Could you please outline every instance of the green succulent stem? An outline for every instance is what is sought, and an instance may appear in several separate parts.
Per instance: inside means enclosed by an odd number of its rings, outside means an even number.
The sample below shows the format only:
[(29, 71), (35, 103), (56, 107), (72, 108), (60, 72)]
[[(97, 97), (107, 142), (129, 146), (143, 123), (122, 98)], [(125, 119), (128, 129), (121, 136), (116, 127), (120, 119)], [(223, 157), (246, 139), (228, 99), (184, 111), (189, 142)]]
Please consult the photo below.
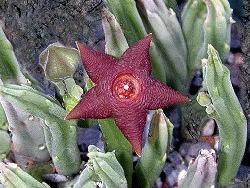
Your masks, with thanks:
[[(12, 151), (17, 159), (19, 155), (20, 156), (27, 158), (36, 162), (41, 162), (48, 161), (50, 157), (48, 152), (46, 148), (40, 149), (38, 148), (45, 146), (45, 141), (40, 119), (27, 112), (14, 103), (6, 99), (5, 93), (2, 89), (2, 96), (0, 96), (0, 102), (4, 109), (8, 122), (8, 129), (11, 131)], [(0, 86), (0, 91), (3, 87), (5, 86)]]
[(167, 119), (162, 110), (157, 110), (154, 114), (151, 121), (151, 126), (149, 132), (149, 136), (147, 141), (144, 147), (142, 152), (142, 156), (139, 161), (135, 168), (135, 173), (138, 183), (138, 187), (148, 188), (152, 187), (156, 179), (159, 175), (165, 163), (167, 157), (167, 153), (171, 145), (172, 137), (173, 126), (171, 122)]
[(182, 12), (181, 18), (182, 24), (182, 28), (184, 36), (186, 41), (188, 52), (187, 64), (189, 81), (190, 82), (193, 76), (195, 70), (201, 68), (201, 59), (207, 57), (207, 48), (208, 44), (211, 44), (217, 49), (221, 59), (224, 60), (229, 52), (230, 44), (230, 38), (232, 19), (232, 10), (229, 5), (228, 1), (222, 0), (188, 0)]
[[(145, 20), (143, 20), (145, 24), (149, 26), (155, 37), (156, 44), (158, 48), (156, 49), (163, 55), (165, 62), (164, 64), (168, 70), (170, 69), (173, 73), (174, 77), (170, 77), (171, 81), (185, 79), (187, 75), (186, 68), (186, 64), (187, 52), (186, 45), (183, 34), (175, 13), (172, 9), (167, 8), (162, 0), (147, 0), (149, 1), (139, 0), (139, 4), (141, 7), (141, 11), (144, 16)], [(168, 74), (171, 72), (169, 70)]]
[(8, 84), (0, 86), (0, 91), (2, 94), (4, 99), (10, 103), (14, 104), (24, 111), (29, 113), (38, 118), (42, 119), (44, 123), (42, 124), (45, 136), (46, 146), (52, 158), (54, 164), (58, 173), (66, 175), (71, 175), (77, 173), (80, 169), (80, 153), (77, 145), (76, 136), (76, 121), (65, 121), (64, 118), (66, 116), (66, 112), (59, 104), (56, 100), (41, 93), (27, 86), (20, 86)]
[(102, 23), (104, 31), (105, 37), (105, 52), (115, 57), (119, 58), (129, 47), (129, 46), (126, 39), (121, 27), (115, 18), (115, 16), (106, 8), (105, 7), (102, 11)]
[(65, 108), (67, 112), (70, 112), (77, 104), (80, 100), (83, 93), (83, 89), (78, 85), (76, 83), (72, 76), (71, 78), (64, 79), (60, 81), (56, 82), (55, 81), (53, 82), (57, 87), (59, 90), (59, 92), (63, 99), (64, 108)]
[[(206, 104), (206, 111), (209, 116), (210, 117), (215, 119), (219, 127), (220, 147), (218, 163), (218, 174), (217, 179), (219, 186), (227, 186), (235, 176), (241, 163), (242, 158), (245, 150), (246, 142), (247, 126), (247, 122), (237, 97), (234, 92), (230, 79), (230, 74), (228, 69), (222, 63), (220, 59), (219, 54), (212, 45), (208, 45), (208, 60), (203, 60), (203, 77), (204, 75), (203, 87), (201, 91), (202, 93), (206, 92), (211, 100), (211, 103)], [(203, 100), (201, 103), (198, 96), (198, 102), (204, 105)]]
[(25, 84), (27, 84), (27, 80), (24, 76), (21, 71), (15, 55), (11, 44), (7, 38), (1, 26), (0, 27), (0, 47), (1, 45), (0, 54), (0, 76), (1, 80), (5, 83)]
[(16, 165), (18, 164), (10, 163), (5, 163), (1, 162), (0, 165), (0, 177), (1, 183), (7, 187), (8, 188), (17, 188), (21, 187), (26, 188), (26, 187), (39, 188), (50, 188), (50, 186), (45, 183), (41, 183), (34, 178), (30, 175), (22, 170), (21, 168)]
[[(106, 12), (104, 16), (103, 22), (106, 42), (112, 41), (116, 41), (121, 40), (117, 45), (121, 46), (122, 45), (127, 46), (125, 45), (131, 46), (139, 40), (148, 34), (147, 33), (142, 20), (137, 9), (135, 1), (133, 0), (118, 1), (114, 0), (105, 0), (106, 4), (107, 4), (109, 9), (113, 14)], [(162, 81), (166, 83), (166, 77), (165, 68), (163, 62), (159, 60), (161, 58), (158, 53), (153, 43), (150, 51), (151, 59), (153, 70), (153, 77)], [(121, 36), (124, 32), (125, 40), (121, 38), (114, 32), (110, 33), (112, 34), (108, 36), (109, 30), (110, 27), (114, 30), (119, 30)], [(108, 18), (109, 23), (104, 20)], [(116, 52), (112, 54), (117, 55)], [(122, 51), (120, 50), (120, 56)], [(116, 17), (114, 19), (113, 15)], [(115, 23), (119, 23), (118, 25)]]
[(129, 45), (130, 46), (142, 38), (147, 34), (140, 16), (137, 10), (136, 5), (134, 0), (126, 0), (122, 1), (112, 0), (105, 0), (106, 3), (110, 11), (113, 13), (121, 27), (124, 33)]
[(89, 159), (87, 163), (85, 168), (77, 178), (77, 179), (72, 187), (75, 188), (80, 188), (84, 187), (91, 188), (96, 188), (98, 183), (102, 182), (107, 188), (113, 188), (117, 187), (124, 188), (128, 188), (126, 179), (124, 175), (124, 171), (122, 167), (116, 158), (115, 152), (116, 151), (103, 153), (96, 146), (92, 145), (91, 144), (88, 148), (88, 154)]
[(1, 137), (0, 144), (0, 161), (4, 159), (5, 159), (8, 154), (10, 150), (11, 144), (11, 140), (10, 135), (6, 132), (8, 131), (2, 130), (0, 130), (0, 139)]
[(8, 123), (7, 118), (3, 107), (0, 102), (0, 130), (8, 130)]
[[(207, 44), (206, 43), (206, 39), (204, 35), (204, 31), (203, 27), (204, 21), (205, 21), (207, 12), (205, 4), (203, 0), (189, 0), (184, 7), (181, 18), (182, 20), (182, 28), (183, 32), (187, 45), (188, 55), (187, 62), (188, 74), (192, 77), (195, 69), (200, 67), (200, 63), (201, 59), (205, 57), (206, 53)], [(191, 79), (193, 78), (188, 78)]]
[(110, 119), (106, 119), (104, 120), (99, 120), (101, 130), (105, 139), (106, 147), (105, 146), (105, 151), (110, 151), (108, 152), (114, 151), (117, 159), (121, 165), (123, 167), (126, 179), (127, 179), (128, 187), (132, 187), (132, 176), (133, 170), (132, 151), (132, 146), (117, 127), (115, 124), (114, 120)]

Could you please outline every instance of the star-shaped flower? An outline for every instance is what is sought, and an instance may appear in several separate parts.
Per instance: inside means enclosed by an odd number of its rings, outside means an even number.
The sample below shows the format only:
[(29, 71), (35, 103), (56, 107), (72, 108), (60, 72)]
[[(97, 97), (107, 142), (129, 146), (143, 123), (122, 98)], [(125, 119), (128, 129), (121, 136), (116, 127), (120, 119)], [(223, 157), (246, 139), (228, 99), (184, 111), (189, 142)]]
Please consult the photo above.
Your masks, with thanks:
[(113, 117), (115, 120), (117, 126), (132, 145), (135, 152), (139, 155), (141, 154), (142, 146), (142, 135), (146, 120), (148, 110), (151, 110), (168, 107), (174, 105), (187, 102), (189, 97), (184, 96), (157, 80), (154, 80), (151, 76), (151, 69), (149, 49), (152, 38), (151, 34), (134, 44), (133, 46), (126, 50), (120, 58), (116, 58), (100, 52), (95, 51), (82, 44), (78, 43), (78, 46), (84, 66), (90, 78), (96, 84), (83, 97), (79, 103), (66, 117), (66, 119), (76, 119), (95, 118), (99, 119)]

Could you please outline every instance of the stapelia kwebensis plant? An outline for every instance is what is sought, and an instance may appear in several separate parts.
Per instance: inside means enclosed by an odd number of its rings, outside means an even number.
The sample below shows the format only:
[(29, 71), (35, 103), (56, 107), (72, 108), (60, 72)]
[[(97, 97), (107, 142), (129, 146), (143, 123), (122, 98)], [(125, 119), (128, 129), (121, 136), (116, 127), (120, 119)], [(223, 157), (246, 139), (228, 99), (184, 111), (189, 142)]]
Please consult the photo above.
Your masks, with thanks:
[[(187, 0), (181, 9), (175, 0), (106, 0), (102, 12), (102, 22), (105, 38), (105, 52), (96, 51), (80, 41), (73, 47), (67, 47), (58, 42), (48, 46), (39, 56), (39, 62), (43, 69), (47, 80), (54, 84), (57, 90), (57, 97), (46, 95), (35, 79), (22, 73), (12, 47), (4, 33), (4, 29), (0, 27), (0, 160), (0, 187), (14, 188), (18, 187), (53, 187), (56, 182), (57, 187), (89, 188), (101, 187), (114, 188), (141, 187), (146, 188), (167, 186), (184, 188), (223, 187), (233, 184), (246, 148), (247, 120), (231, 84), (229, 69), (223, 64), (230, 50), (230, 35), (232, 20), (232, 10), (227, 0)], [(180, 139), (180, 135), (172, 134), (178, 123), (171, 116), (174, 112), (181, 125), (183, 139), (198, 150), (191, 160), (182, 162), (185, 167), (181, 171), (175, 170), (176, 178), (170, 182), (170, 177), (165, 177), (165, 181), (159, 182), (161, 172), (167, 171), (168, 161), (173, 161), (173, 154), (179, 152), (175, 142)], [(89, 143), (86, 157), (79, 147), (79, 128), (88, 128), (98, 124), (105, 147), (98, 147)], [(216, 122), (219, 131), (217, 135), (201, 135), (206, 122)], [(78, 86), (73, 76), (81, 65), (84, 69), (85, 87)], [(202, 76), (202, 86), (194, 93), (189, 92), (191, 83), (197, 74)], [(202, 141), (210, 144), (210, 148), (204, 148), (194, 144)], [(197, 130), (196, 135), (191, 134), (190, 126), (194, 128), (194, 120)], [(216, 148), (216, 138), (219, 144)], [(179, 158), (186, 157), (179, 154)]]
[(81, 44), (77, 44), (88, 75), (95, 85), (85, 95), (79, 103), (66, 117), (66, 119), (95, 118), (100, 119), (114, 117), (115, 123), (131, 144), (133, 149), (137, 155), (141, 156), (142, 146), (142, 137), (143, 131), (146, 121), (147, 111), (170, 106), (176, 104), (188, 102), (188, 98), (171, 89), (166, 85), (158, 81), (151, 78), (151, 69), (149, 51), (152, 35), (150, 34), (126, 50), (122, 56), (118, 58), (91, 50)]

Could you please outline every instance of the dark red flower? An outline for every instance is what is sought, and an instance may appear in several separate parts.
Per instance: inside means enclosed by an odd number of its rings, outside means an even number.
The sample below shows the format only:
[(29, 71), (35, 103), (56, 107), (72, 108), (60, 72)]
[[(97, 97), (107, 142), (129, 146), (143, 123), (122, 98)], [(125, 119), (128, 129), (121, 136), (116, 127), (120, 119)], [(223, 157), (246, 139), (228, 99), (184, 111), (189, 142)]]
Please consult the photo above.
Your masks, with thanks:
[(82, 44), (78, 43), (78, 46), (84, 66), (90, 78), (96, 85), (87, 92), (76, 107), (67, 115), (66, 119), (74, 119), (95, 118), (99, 119), (113, 117), (115, 120), (117, 126), (132, 145), (135, 152), (139, 155), (141, 154), (142, 135), (148, 110), (151, 110), (168, 107), (174, 105), (187, 102), (188, 98), (175, 91), (159, 81), (151, 78), (151, 68), (149, 50), (152, 36), (151, 34), (139, 41), (131, 47), (119, 58), (115, 58), (109, 55), (95, 51)]

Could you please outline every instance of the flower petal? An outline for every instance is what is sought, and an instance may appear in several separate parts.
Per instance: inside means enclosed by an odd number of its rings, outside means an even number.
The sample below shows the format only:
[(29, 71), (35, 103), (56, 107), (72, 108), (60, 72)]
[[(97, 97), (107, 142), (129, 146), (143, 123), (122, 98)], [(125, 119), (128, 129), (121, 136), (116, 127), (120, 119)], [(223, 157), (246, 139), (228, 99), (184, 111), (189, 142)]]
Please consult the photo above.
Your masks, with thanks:
[(151, 74), (150, 52), (150, 44), (152, 40), (152, 34), (147, 35), (147, 36), (136, 43), (131, 47), (125, 51), (121, 58), (121, 61), (125, 61), (126, 62), (126, 66), (129, 66), (135, 69), (137, 69), (148, 72), (148, 74)]
[(186, 96), (185, 96), (169, 87), (165, 84), (164, 84), (157, 80), (153, 80), (153, 78), (148, 86), (147, 95), (146, 99), (147, 99), (148, 110), (152, 110), (156, 109), (169, 107), (175, 105), (185, 103), (191, 100)]
[(146, 111), (139, 111), (129, 110), (127, 111), (120, 112), (122, 113), (118, 115), (120, 116), (115, 116), (115, 120), (116, 124), (123, 134), (128, 140), (132, 145), (133, 149), (139, 157), (141, 155), (142, 149), (142, 137), (145, 124), (147, 115)]
[(104, 76), (107, 70), (112, 69), (114, 66), (117, 60), (113, 57), (104, 53), (99, 52), (92, 49), (89, 49), (85, 44), (77, 43), (78, 48), (80, 52), (81, 57), (83, 61), (84, 68), (85, 68), (90, 78), (94, 83), (98, 83)]
[(105, 96), (101, 90), (96, 86), (92, 88), (83, 96), (83, 97), (81, 100), (74, 108), (74, 109), (64, 118), (68, 120), (71, 119), (78, 119), (95, 118), (99, 119), (111, 117), (111, 111), (109, 107), (108, 109), (108, 106), (105, 101)]

